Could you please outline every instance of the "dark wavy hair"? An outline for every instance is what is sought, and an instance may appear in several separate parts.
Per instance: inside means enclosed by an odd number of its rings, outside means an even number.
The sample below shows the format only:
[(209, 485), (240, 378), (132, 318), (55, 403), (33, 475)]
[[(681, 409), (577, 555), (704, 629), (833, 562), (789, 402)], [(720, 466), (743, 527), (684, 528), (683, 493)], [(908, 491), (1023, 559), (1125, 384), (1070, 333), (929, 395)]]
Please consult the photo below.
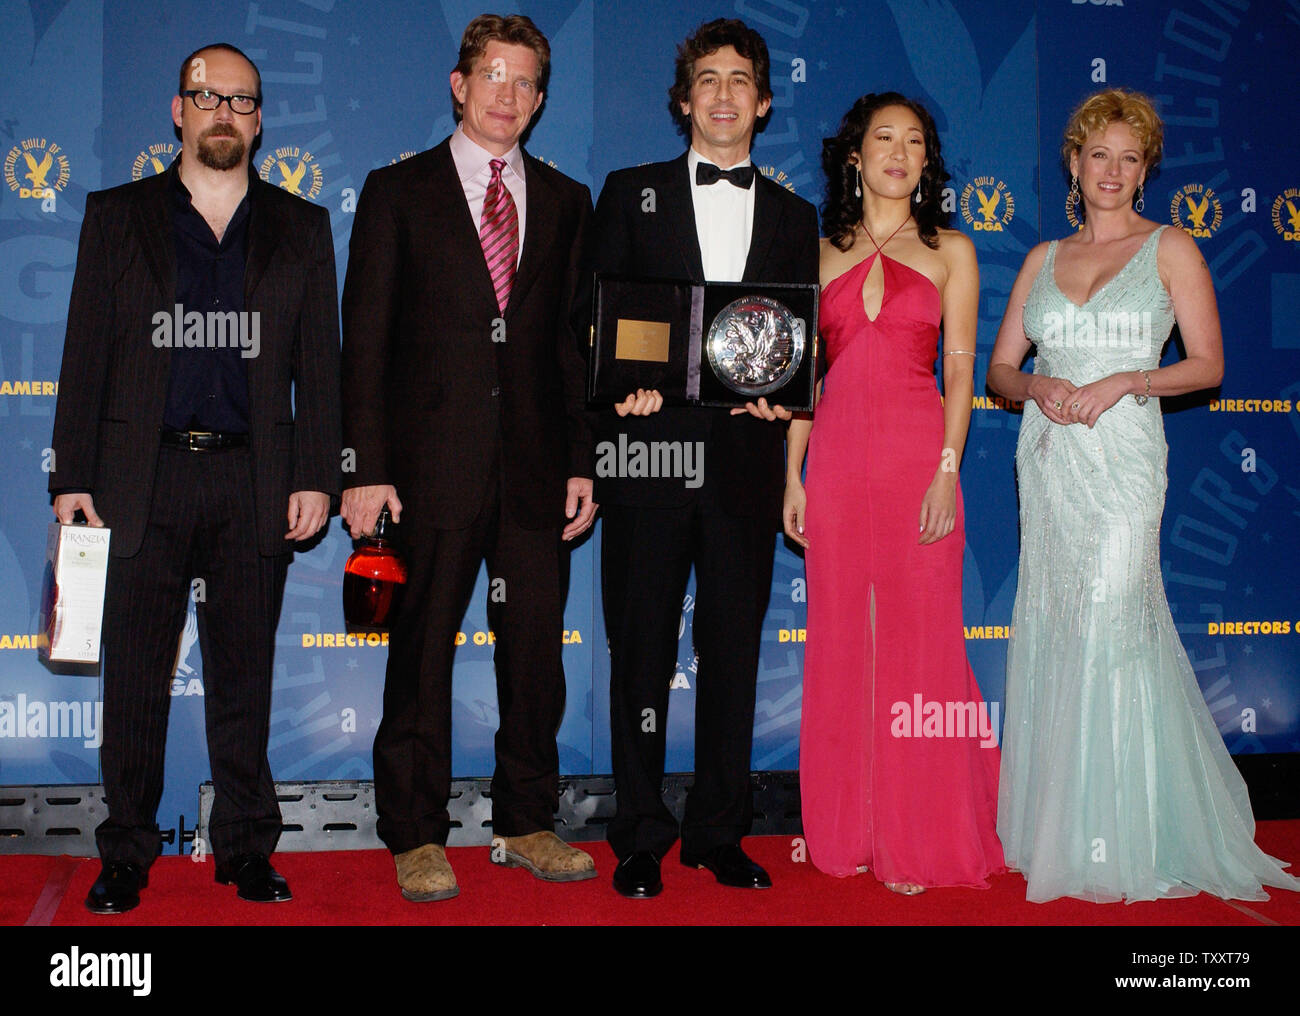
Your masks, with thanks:
[(696, 60), (731, 45), (741, 57), (750, 60), (753, 66), (753, 75), (759, 99), (770, 99), (772, 95), (770, 83), (770, 60), (767, 46), (761, 35), (738, 19), (717, 19), (701, 25), (678, 47), (675, 66), (675, 80), (669, 91), (668, 107), (680, 132), (689, 140), (691, 136), (691, 119), (682, 113), (681, 104), (689, 101), (694, 77)]
[(902, 106), (915, 114), (922, 126), (927, 159), (920, 183), (922, 201), (911, 206), (921, 240), (933, 250), (938, 246), (938, 229), (949, 225), (950, 213), (943, 210), (943, 184), (951, 178), (945, 168), (938, 133), (933, 118), (923, 105), (896, 92), (869, 93), (858, 99), (842, 118), (837, 134), (823, 141), (822, 163), (827, 182), (827, 196), (822, 208), (823, 229), (833, 244), (843, 252), (851, 247), (856, 226), (862, 218), (862, 197), (854, 194), (857, 183), (856, 167), (850, 163), (850, 156), (860, 151), (873, 117), (878, 110), (890, 106)]

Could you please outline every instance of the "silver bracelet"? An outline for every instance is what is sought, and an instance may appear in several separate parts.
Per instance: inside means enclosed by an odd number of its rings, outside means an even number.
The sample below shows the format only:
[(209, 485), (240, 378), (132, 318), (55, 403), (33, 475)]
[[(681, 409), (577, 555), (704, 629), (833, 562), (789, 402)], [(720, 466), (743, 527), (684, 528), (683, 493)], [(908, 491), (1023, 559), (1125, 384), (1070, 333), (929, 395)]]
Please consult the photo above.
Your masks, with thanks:
[(977, 356), (976, 352), (964, 350), (954, 350), (950, 351), (944, 351), (943, 356), (956, 355), (966, 355)]
[(1135, 402), (1140, 406), (1146, 405), (1149, 400), (1150, 390), (1150, 372), (1146, 370), (1141, 371), (1145, 379), (1145, 393), (1141, 395), (1134, 394)]

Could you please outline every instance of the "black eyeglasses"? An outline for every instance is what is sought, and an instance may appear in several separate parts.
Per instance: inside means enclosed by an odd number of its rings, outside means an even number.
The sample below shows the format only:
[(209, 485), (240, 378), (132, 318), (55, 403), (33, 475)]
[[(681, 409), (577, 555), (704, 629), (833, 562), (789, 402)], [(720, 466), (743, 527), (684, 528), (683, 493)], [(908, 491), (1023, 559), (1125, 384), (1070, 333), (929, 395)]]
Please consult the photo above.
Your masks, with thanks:
[(208, 90), (185, 90), (179, 93), (184, 98), (190, 98), (199, 110), (212, 111), (218, 109), (222, 102), (226, 102), (234, 113), (242, 115), (249, 115), (255, 112), (261, 103), (261, 99), (255, 96), (243, 95), (224, 95)]

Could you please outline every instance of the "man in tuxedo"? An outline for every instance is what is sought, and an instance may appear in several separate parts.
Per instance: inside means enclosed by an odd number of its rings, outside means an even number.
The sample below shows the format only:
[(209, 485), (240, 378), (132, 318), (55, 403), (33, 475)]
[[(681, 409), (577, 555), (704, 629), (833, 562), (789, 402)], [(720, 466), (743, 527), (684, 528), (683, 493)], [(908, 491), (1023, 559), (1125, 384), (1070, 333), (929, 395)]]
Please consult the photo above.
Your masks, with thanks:
[(53, 439), (54, 465), (50, 481), (55, 517), (68, 524), (80, 510), (92, 525), (113, 528), (105, 605), (102, 769), (108, 816), (95, 832), (103, 868), (85, 903), (94, 913), (117, 914), (135, 907), (161, 843), (155, 817), (162, 790), (171, 673), (193, 579), (204, 671), (207, 744), (216, 794), (208, 831), (219, 883), (236, 883), (240, 898), (268, 903), (291, 899), (288, 885), (268, 862), (282, 827), (267, 754), (274, 641), (286, 573), (296, 541), (309, 539), (325, 524), (339, 485), (338, 316), (332, 236), (327, 212), (262, 181), (249, 170), (250, 152), (260, 132), (261, 82), (256, 67), (235, 47), (218, 43), (187, 56), (171, 111), (184, 152), (164, 174), (88, 195), (68, 316)]
[(481, 15), (467, 26), (450, 80), (458, 129), (436, 148), (370, 174), (357, 207), (343, 302), (344, 445), (355, 452), (355, 473), (345, 474), (342, 513), (355, 537), (369, 530), (386, 504), (399, 528), (409, 571), (403, 602), (391, 625), (382, 719), (374, 744), (377, 833), (394, 854), (399, 888), (408, 900), (449, 899), (459, 891), (444, 850), (449, 828), (453, 643), (484, 557), (492, 580), (487, 617), (496, 637), (495, 662), (500, 722), (492, 787), (494, 863), (523, 867), (546, 881), (572, 881), (595, 877), (591, 856), (561, 842), (552, 829), (560, 779), (556, 735), (563, 714), (562, 611), (568, 583), (568, 542), (591, 526), (593, 446), (583, 411), (583, 364), (571, 320), (591, 211), (588, 189), (524, 153), (519, 141), (543, 101), (550, 56), (547, 40), (526, 16)]
[[(678, 825), (661, 796), (670, 679), (673, 675), (684, 592), (692, 564), (697, 582), (693, 629), (699, 663), (696, 681), (695, 776), (681, 829), (681, 862), (708, 869), (725, 885), (765, 889), (771, 879), (739, 846), (753, 819), (749, 769), (761, 625), (770, 593), (775, 534), (779, 531), (784, 475), (782, 408), (760, 403), (731, 411), (690, 407), (663, 409), (659, 392), (638, 391), (600, 420), (601, 441), (690, 442), (703, 450), (703, 484), (668, 478), (600, 477), (596, 497), (603, 506), (602, 587), (611, 658), (611, 733), (618, 808), (607, 835), (619, 861), (613, 884), (625, 897), (644, 898), (661, 892), (660, 860), (678, 837)], [(755, 127), (770, 107), (769, 58), (762, 36), (735, 19), (705, 23), (679, 48), (669, 106), (691, 148), (675, 160), (622, 170), (609, 175), (597, 205), (593, 265), (601, 272), (714, 281), (816, 283), (818, 275), (817, 219), (813, 206), (755, 172), (749, 157)]]

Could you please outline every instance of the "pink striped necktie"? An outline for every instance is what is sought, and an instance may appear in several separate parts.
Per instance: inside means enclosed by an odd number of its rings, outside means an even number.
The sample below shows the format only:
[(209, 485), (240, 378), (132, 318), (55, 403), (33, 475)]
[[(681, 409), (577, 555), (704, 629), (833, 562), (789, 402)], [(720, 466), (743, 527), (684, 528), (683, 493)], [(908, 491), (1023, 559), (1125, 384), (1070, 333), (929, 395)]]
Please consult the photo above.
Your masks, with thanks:
[(480, 230), (480, 237), (485, 259), (490, 273), (499, 309), (504, 313), (515, 276), (518, 251), (518, 214), (512, 195), (502, 179), (502, 171), (506, 164), (504, 159), (497, 158), (490, 161), (491, 175), (486, 192)]

